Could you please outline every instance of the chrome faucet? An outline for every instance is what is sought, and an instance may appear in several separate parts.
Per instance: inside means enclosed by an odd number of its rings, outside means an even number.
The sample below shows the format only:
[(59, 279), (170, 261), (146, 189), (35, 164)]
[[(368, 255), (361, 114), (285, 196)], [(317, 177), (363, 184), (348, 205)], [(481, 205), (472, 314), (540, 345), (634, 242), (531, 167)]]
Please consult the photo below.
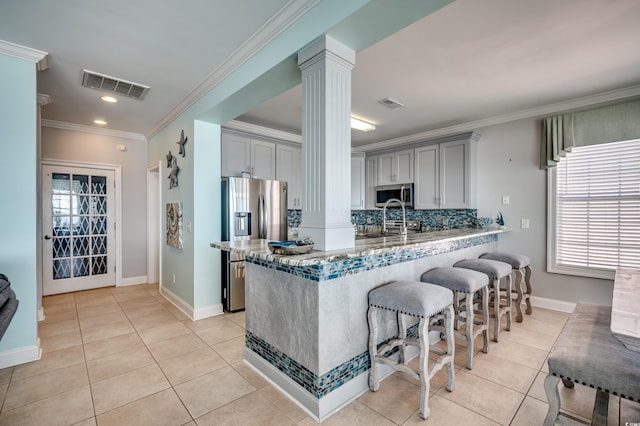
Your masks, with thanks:
[(402, 210), (402, 223), (400, 231), (400, 235), (406, 235), (407, 233), (406, 219), (405, 212), (405, 208), (404, 204), (401, 200), (394, 198), (389, 198), (385, 203), (383, 207), (383, 233), (387, 233), (387, 224), (386, 211), (387, 207), (390, 203), (394, 202), (399, 204)]

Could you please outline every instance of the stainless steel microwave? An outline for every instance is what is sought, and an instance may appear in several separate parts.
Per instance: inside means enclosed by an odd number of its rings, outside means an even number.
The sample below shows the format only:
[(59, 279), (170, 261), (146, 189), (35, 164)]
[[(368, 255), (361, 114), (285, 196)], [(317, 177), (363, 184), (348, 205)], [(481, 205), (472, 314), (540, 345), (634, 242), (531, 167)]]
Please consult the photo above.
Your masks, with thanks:
[[(414, 199), (414, 183), (408, 183), (404, 184), (398, 184), (379, 186), (375, 186), (375, 207), (384, 207), (384, 204), (390, 199), (394, 198), (403, 202), (406, 207), (413, 207)], [(397, 204), (395, 205), (391, 205), (388, 207), (399, 207)]]

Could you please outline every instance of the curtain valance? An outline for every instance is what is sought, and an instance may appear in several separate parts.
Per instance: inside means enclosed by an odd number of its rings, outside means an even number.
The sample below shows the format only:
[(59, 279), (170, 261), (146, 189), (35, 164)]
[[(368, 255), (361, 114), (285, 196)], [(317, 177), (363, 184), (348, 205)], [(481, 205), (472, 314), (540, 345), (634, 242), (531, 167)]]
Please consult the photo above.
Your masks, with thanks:
[(542, 120), (540, 169), (545, 169), (555, 166), (560, 159), (575, 146), (582, 146), (636, 139), (640, 139), (640, 101), (632, 101), (589, 110), (548, 117)]

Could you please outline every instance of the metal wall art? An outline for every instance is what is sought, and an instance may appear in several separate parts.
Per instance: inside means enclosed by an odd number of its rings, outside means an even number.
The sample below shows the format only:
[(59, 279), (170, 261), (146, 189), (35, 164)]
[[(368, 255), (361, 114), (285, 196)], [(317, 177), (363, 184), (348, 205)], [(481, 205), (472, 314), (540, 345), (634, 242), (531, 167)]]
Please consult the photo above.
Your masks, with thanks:
[(180, 140), (176, 142), (179, 146), (179, 154), (183, 156), (181, 157), (185, 157), (186, 154), (185, 145), (188, 139), (188, 138), (184, 136), (184, 130), (182, 130), (181, 133)]
[[(167, 162), (167, 168), (171, 168), (171, 172), (170, 172), (168, 177), (169, 181), (169, 189), (176, 188), (178, 187), (178, 174), (180, 169), (177, 163), (177, 157), (173, 155), (170, 150), (166, 156)], [(181, 130), (180, 140), (176, 142), (179, 146), (179, 155), (185, 158), (186, 152), (185, 145), (188, 139), (184, 134), (184, 130)]]
[(180, 249), (183, 247), (182, 238), (182, 203), (166, 203), (166, 221), (167, 245)]

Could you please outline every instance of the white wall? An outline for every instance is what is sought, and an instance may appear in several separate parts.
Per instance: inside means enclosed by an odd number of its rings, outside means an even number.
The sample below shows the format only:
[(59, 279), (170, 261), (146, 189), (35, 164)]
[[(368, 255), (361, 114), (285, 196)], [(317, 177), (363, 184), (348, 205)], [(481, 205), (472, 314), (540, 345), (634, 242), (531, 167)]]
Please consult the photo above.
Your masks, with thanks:
[[(499, 211), (503, 214), (506, 226), (513, 230), (509, 233), (500, 235), (499, 249), (526, 254), (531, 258), (533, 271), (532, 280), (534, 296), (571, 302), (585, 301), (610, 305), (612, 297), (613, 281), (546, 273), (546, 172), (539, 169), (539, 147), (540, 129), (539, 120), (527, 119), (499, 125), (477, 129), (482, 136), (478, 144), (478, 216), (487, 216), (495, 218)], [(530, 229), (520, 229), (521, 218), (527, 218), (530, 222)], [(510, 196), (510, 205), (501, 204), (503, 194)]]
[[(48, 127), (42, 127), (42, 158), (60, 160), (98, 164), (118, 165), (122, 166), (122, 229), (122, 276), (124, 282), (128, 278), (146, 278), (146, 232), (147, 228), (146, 211), (146, 169), (148, 164), (147, 145), (146, 141), (106, 135)], [(117, 145), (125, 145), (126, 151), (120, 151)]]

